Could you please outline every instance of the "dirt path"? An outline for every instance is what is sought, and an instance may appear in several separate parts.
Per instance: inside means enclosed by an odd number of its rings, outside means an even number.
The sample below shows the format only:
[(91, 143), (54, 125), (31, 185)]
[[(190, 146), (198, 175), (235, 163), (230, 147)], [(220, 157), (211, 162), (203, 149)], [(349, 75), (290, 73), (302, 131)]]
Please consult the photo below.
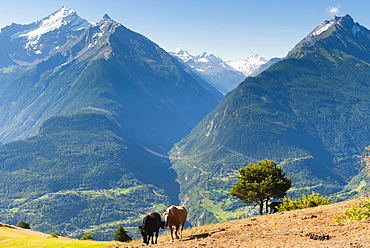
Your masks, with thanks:
[[(277, 248), (296, 247), (352, 247), (361, 248), (370, 247), (370, 220), (357, 222), (351, 222), (336, 224), (333, 217), (334, 214), (341, 215), (346, 210), (355, 204), (358, 200), (350, 201), (312, 208), (281, 213), (252, 217), (245, 219), (205, 226), (185, 229), (183, 235), (183, 239), (170, 243), (169, 235), (160, 235), (159, 240), (157, 245), (150, 245), (150, 247), (194, 248), (208, 247), (221, 248), (252, 247), (265, 248), (275, 247)], [(122, 247), (142, 247), (143, 245), (139, 239)]]

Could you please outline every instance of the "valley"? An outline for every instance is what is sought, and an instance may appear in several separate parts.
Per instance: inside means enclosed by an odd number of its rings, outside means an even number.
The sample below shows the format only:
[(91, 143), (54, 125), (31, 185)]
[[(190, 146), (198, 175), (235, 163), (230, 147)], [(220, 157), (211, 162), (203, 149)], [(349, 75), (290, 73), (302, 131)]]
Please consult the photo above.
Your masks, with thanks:
[[(365, 150), (370, 140), (370, 113), (369, 109), (370, 81), (370, 31), (347, 15), (340, 17), (335, 16), (320, 24), (291, 49), (286, 57), (268, 60), (255, 56), (242, 61), (224, 61), (212, 54), (191, 55), (184, 49), (168, 52), (144, 36), (122, 25), (106, 15), (97, 23), (91, 23), (78, 16), (76, 12), (65, 6), (43, 19), (27, 24), (10, 24), (0, 30), (0, 105), (2, 116), (0, 120), (0, 221), (13, 225), (22, 220), (30, 223), (35, 230), (47, 233), (54, 233), (78, 239), (87, 231), (97, 240), (110, 240), (118, 225), (123, 225), (131, 236), (138, 238), (137, 226), (148, 212), (155, 211), (159, 212), (171, 205), (185, 205), (189, 211), (188, 238), (186, 245), (203, 240), (203, 236), (218, 237), (221, 246), (229, 236), (236, 236), (235, 247), (251, 240), (261, 242), (274, 236), (267, 227), (271, 217), (276, 216), (276, 224), (289, 221), (278, 218), (289, 216), (293, 225), (299, 225), (301, 216), (296, 218), (287, 213), (255, 218), (265, 223), (262, 231), (250, 221), (256, 210), (230, 195), (230, 189), (238, 179), (238, 169), (247, 165), (267, 158), (276, 162), (293, 182), (287, 197), (297, 197), (314, 191), (340, 202), (365, 196), (370, 189), (368, 171), (358, 161), (368, 155)], [(279, 240), (287, 233), (287, 242), (297, 239), (306, 244), (306, 229), (287, 225), (274, 233)], [(231, 227), (210, 227), (212, 231), (205, 231), (209, 224), (228, 222), (250, 229), (247, 236)], [(323, 225), (328, 225), (329, 236), (344, 232), (329, 224), (329, 214), (325, 214)], [(308, 220), (310, 230), (324, 234)]]

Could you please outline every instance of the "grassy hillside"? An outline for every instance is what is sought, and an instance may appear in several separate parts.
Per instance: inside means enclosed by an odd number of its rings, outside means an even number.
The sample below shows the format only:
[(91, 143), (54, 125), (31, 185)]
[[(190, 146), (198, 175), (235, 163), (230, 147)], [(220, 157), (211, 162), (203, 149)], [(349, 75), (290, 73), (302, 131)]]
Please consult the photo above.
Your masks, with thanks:
[(122, 244), (121, 242), (112, 241), (108, 242), (96, 241), (87, 241), (72, 239), (60, 236), (53, 236), (49, 234), (39, 232), (27, 229), (23, 229), (15, 226), (0, 223), (0, 247), (3, 248), (17, 247), (40, 248), (46, 248), (53, 247), (57, 248), (61, 247), (80, 248), (101, 248), (116, 245), (114, 246), (118, 246)]

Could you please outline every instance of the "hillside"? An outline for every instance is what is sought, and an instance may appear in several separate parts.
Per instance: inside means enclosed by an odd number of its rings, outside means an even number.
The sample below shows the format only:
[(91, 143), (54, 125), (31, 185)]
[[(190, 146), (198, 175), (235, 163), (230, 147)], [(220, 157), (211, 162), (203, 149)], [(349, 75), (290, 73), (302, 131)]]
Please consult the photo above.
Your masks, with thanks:
[(28, 229), (23, 229), (16, 226), (5, 224), (0, 223), (0, 248), (18, 247), (39, 248), (57, 247), (95, 248), (99, 248), (106, 247), (112, 245), (118, 245), (120, 242), (112, 241), (105, 241), (107, 242), (99, 241), (87, 241), (72, 239), (61, 236), (56, 237), (49, 234), (36, 231)]
[[(191, 228), (186, 229), (183, 233), (183, 239), (170, 244), (168, 235), (160, 235), (158, 244), (150, 247), (177, 248), (200, 247), (207, 247), (220, 248), (253, 247), (257, 248), (264, 247), (356, 247), (370, 247), (370, 220), (337, 224), (333, 220), (333, 214), (341, 215), (346, 210), (355, 204), (359, 200), (352, 200), (333, 204), (311, 208), (267, 215), (255, 216), (244, 219), (210, 225)], [(119, 247), (142, 247), (141, 240), (137, 240)], [(310, 239), (309, 234), (320, 236), (329, 236), (329, 239), (322, 240), (316, 239)]]
[(6, 144), (0, 147), (0, 185), (2, 197), (0, 201), (1, 206), (0, 210), (1, 220), (7, 223), (17, 223), (21, 220), (27, 221), (36, 230), (79, 238), (83, 229), (87, 230), (98, 240), (109, 240), (119, 225), (123, 223), (131, 235), (136, 234), (133, 230), (140, 222), (141, 216), (145, 214), (148, 209), (162, 209), (171, 202), (169, 195), (176, 199), (177, 184), (173, 182), (176, 176), (168, 170), (166, 176), (172, 183), (168, 182), (164, 183), (161, 179), (160, 169), (163, 165), (159, 159), (146, 151), (138, 144), (123, 135), (117, 123), (100, 111), (84, 111), (86, 112), (68, 116), (59, 116), (48, 119), (41, 128), (38, 135), (27, 139)]
[(330, 22), (322, 24), (328, 29), (323, 30), (321, 25), (286, 57), (255, 77), (248, 77), (233, 91), (227, 94), (218, 106), (200, 122), (192, 131), (172, 148), (170, 156), (180, 184), (180, 198), (189, 209), (192, 225), (213, 223), (224, 220), (223, 212), (237, 211), (238, 207), (228, 193), (237, 180), (238, 174), (237, 170), (247, 165), (267, 158), (276, 162), (282, 167), (287, 177), (292, 179), (292, 187), (288, 193), (289, 198), (309, 193), (313, 190), (327, 196), (337, 193), (342, 190), (361, 168), (357, 160), (364, 152), (370, 140), (370, 113), (369, 109), (370, 81), (369, 73), (370, 43), (370, 31), (357, 23), (349, 16), (333, 18)]
[[(189, 247), (211, 247), (216, 248), (227, 247), (231, 248), (242, 247), (337, 247), (370, 247), (370, 220), (337, 224), (334, 221), (333, 214), (341, 215), (346, 210), (357, 203), (359, 200), (351, 200), (333, 204), (311, 208), (267, 215), (257, 216), (221, 223), (185, 229), (183, 233), (183, 239), (170, 243), (169, 234), (162, 234), (167, 231), (161, 229), (157, 245), (150, 245), (150, 247), (188, 248)], [(138, 239), (128, 243), (121, 244), (108, 242), (84, 241), (66, 238), (59, 236), (59, 238), (52, 238), (51, 235), (30, 230), (23, 229), (9, 225), (1, 224), (0, 229), (0, 247), (13, 247), (17, 246), (38, 247), (102, 247), (123, 247), (134, 248), (143, 247), (142, 240)], [(320, 236), (329, 236), (329, 239), (324, 240), (310, 239), (309, 234)]]

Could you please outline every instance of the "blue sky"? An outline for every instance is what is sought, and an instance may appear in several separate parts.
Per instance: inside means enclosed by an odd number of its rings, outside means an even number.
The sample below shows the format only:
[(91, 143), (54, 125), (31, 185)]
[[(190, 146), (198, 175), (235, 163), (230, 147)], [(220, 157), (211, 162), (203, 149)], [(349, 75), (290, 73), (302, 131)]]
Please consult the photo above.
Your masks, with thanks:
[(76, 11), (78, 15), (93, 23), (101, 20), (104, 14), (108, 14), (111, 18), (132, 30), (145, 36), (166, 50), (171, 51), (178, 47), (184, 48), (194, 55), (198, 54), (204, 51), (215, 54), (225, 60), (241, 60), (252, 55), (257, 54), (266, 58), (279, 57), (285, 56), (290, 49), (318, 25), (335, 14), (341, 16), (349, 13), (355, 21), (370, 29), (370, 0), (344, 0), (340, 1), (328, 0), (188, 0), (66, 0), (12, 0), (0, 2), (0, 28), (11, 23), (29, 23), (42, 19), (65, 5)]

